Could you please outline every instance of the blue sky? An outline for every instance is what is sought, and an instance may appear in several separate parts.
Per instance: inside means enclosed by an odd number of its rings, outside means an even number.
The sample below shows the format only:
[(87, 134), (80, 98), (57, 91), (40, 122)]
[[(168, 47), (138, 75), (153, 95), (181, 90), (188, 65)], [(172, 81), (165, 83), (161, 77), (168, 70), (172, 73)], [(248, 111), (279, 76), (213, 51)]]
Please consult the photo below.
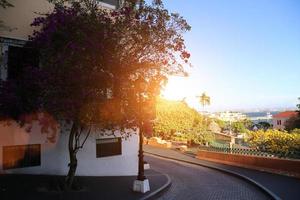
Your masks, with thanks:
[(298, 102), (297, 98), (300, 97), (300, 0), (164, 0), (165, 6), (170, 11), (179, 13), (192, 25), (192, 30), (185, 35), (186, 44), (191, 53), (191, 61), (193, 68), (189, 69), (190, 77), (186, 79), (176, 78), (170, 80), (169, 91), (176, 88), (176, 92), (170, 98), (179, 99), (187, 95), (192, 105), (196, 106), (194, 96), (205, 91), (211, 98), (211, 105), (209, 109), (213, 111), (220, 110), (252, 110), (262, 108), (293, 108)]

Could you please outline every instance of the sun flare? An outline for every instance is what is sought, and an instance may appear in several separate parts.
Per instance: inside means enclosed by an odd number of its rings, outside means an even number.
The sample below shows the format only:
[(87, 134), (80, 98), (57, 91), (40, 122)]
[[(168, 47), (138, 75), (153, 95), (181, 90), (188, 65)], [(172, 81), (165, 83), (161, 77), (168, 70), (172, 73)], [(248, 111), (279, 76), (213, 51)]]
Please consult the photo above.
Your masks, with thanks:
[(198, 91), (198, 90), (189, 78), (190, 77), (170, 77), (167, 84), (162, 90), (161, 94), (162, 98), (164, 98), (170, 100), (176, 100), (176, 101), (185, 99), (185, 100), (190, 106), (195, 108), (198, 109), (199, 107), (199, 102), (196, 96), (198, 96), (200, 91)]

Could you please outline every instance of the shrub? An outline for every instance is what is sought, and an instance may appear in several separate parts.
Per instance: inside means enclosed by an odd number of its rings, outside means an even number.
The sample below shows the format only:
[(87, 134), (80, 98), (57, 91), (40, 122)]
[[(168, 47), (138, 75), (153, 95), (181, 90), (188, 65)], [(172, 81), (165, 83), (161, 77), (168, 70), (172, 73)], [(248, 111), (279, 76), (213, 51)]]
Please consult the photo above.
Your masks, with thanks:
[[(270, 130), (262, 131), (264, 130), (261, 130), (257, 131), (249, 131), (248, 134), (248, 142), (251, 146), (260, 150), (275, 153), (284, 153), (284, 154), (288, 153), (292, 151), (300, 151), (300, 134), (296, 133), (289, 133), (285, 131), (274, 130)], [(296, 132), (298, 131), (297, 129)]]

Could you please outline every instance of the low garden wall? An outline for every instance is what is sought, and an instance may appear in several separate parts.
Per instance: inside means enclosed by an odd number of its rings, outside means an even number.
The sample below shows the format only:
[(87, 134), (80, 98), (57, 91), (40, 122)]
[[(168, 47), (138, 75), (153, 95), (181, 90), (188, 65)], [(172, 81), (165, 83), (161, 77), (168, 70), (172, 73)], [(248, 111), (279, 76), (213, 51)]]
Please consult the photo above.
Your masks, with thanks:
[(226, 164), (238, 166), (242, 167), (255, 169), (272, 172), (285, 174), (300, 177), (300, 160), (288, 159), (273, 158), (248, 155), (242, 155), (226, 153), (218, 152), (214, 152), (202, 150), (200, 150), (197, 154), (197, 158), (216, 162)]
[(153, 138), (148, 139), (145, 143), (151, 146), (159, 147), (164, 148), (170, 148), (172, 147), (172, 143), (170, 142), (168, 142), (159, 138), (155, 137), (151, 137)]

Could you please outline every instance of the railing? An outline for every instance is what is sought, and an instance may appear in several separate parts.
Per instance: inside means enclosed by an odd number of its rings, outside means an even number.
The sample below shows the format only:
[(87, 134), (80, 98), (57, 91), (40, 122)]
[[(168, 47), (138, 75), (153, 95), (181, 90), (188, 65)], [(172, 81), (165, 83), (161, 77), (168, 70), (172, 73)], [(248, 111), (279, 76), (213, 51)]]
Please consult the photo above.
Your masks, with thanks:
[(283, 152), (279, 151), (275, 152), (268, 152), (262, 151), (255, 149), (242, 149), (236, 148), (218, 147), (214, 147), (208, 146), (210, 147), (204, 146), (199, 146), (199, 149), (202, 150), (217, 152), (228, 153), (233, 154), (248, 155), (257, 156), (268, 157), (287, 158), (296, 159), (300, 159), (300, 151), (295, 151)]

